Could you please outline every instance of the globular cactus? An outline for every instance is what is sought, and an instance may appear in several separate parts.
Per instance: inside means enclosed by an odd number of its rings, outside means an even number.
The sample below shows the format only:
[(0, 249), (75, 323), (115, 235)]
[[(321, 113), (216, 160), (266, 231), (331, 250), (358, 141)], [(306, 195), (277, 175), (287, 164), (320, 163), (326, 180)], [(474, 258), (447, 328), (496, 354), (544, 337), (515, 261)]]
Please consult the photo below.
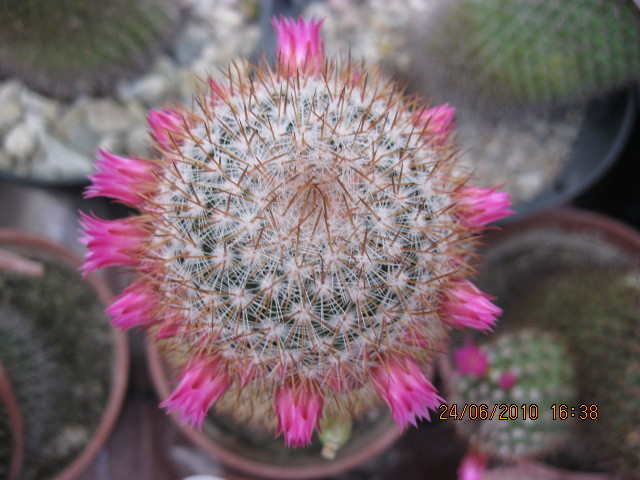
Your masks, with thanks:
[(0, 307), (0, 357), (14, 390), (24, 421), (25, 442), (24, 447), (24, 469), (22, 478), (27, 479), (36, 478), (37, 467), (44, 444), (57, 427), (55, 408), (58, 397), (57, 385), (54, 379), (60, 374), (55, 365), (51, 360), (51, 349), (34, 329), (31, 320), (15, 310), (4, 305)]
[(81, 278), (77, 271), (53, 252), (39, 245), (37, 253), (26, 247), (12, 245), (10, 249), (11, 255), (21, 260), (9, 265), (8, 269), (0, 268), (0, 356), (18, 395), (25, 425), (25, 458), (22, 479), (27, 480), (45, 478), (62, 471), (82, 452), (98, 427), (109, 399), (109, 387), (113, 372), (113, 341), (110, 328), (103, 312), (103, 305), (92, 286)]
[(422, 43), (424, 61), (423, 74), (428, 82), (436, 82), (452, 102), (463, 102), (487, 108), (538, 107), (586, 100), (630, 84), (640, 76), (640, 11), (631, 0), (572, 0), (556, 1), (534, 0), (455, 0), (442, 6), (441, 11), (425, 30), (425, 39)]
[[(451, 381), (451, 396), (448, 401), (457, 406), (459, 416), (464, 405), (472, 406), (456, 425), (473, 449), (489, 457), (510, 460), (521, 458), (530, 458), (548, 453), (568, 439), (570, 421), (560, 421), (553, 417), (552, 404), (574, 405), (576, 397), (576, 381), (572, 359), (563, 343), (554, 336), (533, 328), (524, 328), (505, 332), (480, 345), (476, 345), (469, 338), (464, 346), (455, 351), (457, 369)], [(484, 405), (483, 411), (479, 412), (479, 405)]]
[(178, 22), (179, 17), (176, 2), (169, 0), (113, 0), (105, 2), (80, 0), (51, 0), (46, 2), (18, 0), (6, 0), (0, 7), (0, 74), (20, 78), (30, 87), (52, 96), (66, 98), (79, 96), (83, 94), (103, 94), (109, 91), (118, 78), (132, 74), (149, 64), (150, 59), (163, 48)]
[(141, 210), (137, 217), (107, 221), (84, 215), (85, 271), (122, 264), (137, 272), (137, 279), (107, 308), (117, 328), (150, 328), (173, 365), (182, 369), (176, 388), (162, 405), (178, 412), (184, 422), (200, 427), (214, 402), (219, 412), (263, 425), (269, 432), (283, 433), (287, 445), (308, 445), (322, 417), (357, 417), (383, 399), (401, 427), (428, 415), (441, 399), (423, 371), (444, 346), (449, 328), (490, 329), (499, 311), (466, 277), (472, 272), (468, 256), (485, 224), (509, 214), (507, 194), (467, 184), (469, 175), (460, 165), (449, 139), (453, 110), (446, 105), (425, 108), (377, 70), (325, 58), (320, 32), (321, 21), (274, 20), (278, 43), (277, 68), (263, 64), (243, 70), (233, 66), (223, 83), (210, 79), (192, 104), (150, 112), (149, 121), (158, 155), (149, 159), (119, 157), (103, 150), (86, 196), (107, 196)]
[(535, 322), (546, 329), (555, 331), (565, 339), (573, 358), (580, 359), (575, 362), (579, 391), (579, 403), (593, 405), (595, 418), (580, 424), (588, 432), (587, 436), (597, 452), (613, 465), (613, 469), (623, 478), (637, 480), (640, 476), (640, 348), (637, 340), (640, 336), (640, 272), (623, 267), (586, 267), (562, 271), (550, 276), (536, 288), (529, 291), (520, 299), (518, 312), (510, 313), (516, 321)]

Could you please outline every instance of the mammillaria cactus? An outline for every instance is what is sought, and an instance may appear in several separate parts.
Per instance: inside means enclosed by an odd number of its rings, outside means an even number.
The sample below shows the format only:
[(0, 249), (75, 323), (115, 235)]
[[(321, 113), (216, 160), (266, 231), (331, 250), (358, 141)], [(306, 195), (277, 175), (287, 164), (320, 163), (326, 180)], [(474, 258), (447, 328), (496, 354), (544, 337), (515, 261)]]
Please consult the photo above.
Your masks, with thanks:
[(79, 0), (51, 0), (46, 2), (19, 0), (6, 0), (0, 7), (0, 74), (19, 77), (31, 87), (52, 96), (75, 97), (81, 94), (106, 93), (121, 76), (137, 72), (143, 65), (147, 65), (151, 57), (160, 50), (174, 29), (179, 17), (177, 3), (170, 0), (114, 0), (106, 2)]
[(401, 427), (425, 417), (442, 401), (423, 370), (443, 347), (449, 328), (490, 329), (500, 310), (466, 278), (473, 271), (468, 256), (485, 224), (509, 214), (507, 194), (466, 184), (469, 174), (460, 167), (450, 139), (452, 109), (447, 105), (425, 108), (380, 73), (352, 63), (326, 59), (320, 37), (321, 21), (274, 19), (278, 43), (277, 68), (264, 64), (243, 70), (233, 66), (224, 81), (209, 80), (191, 108), (183, 104), (148, 114), (157, 154), (153, 159), (125, 158), (102, 151), (87, 196), (107, 196), (140, 210), (140, 216), (108, 221), (84, 215), (85, 271), (117, 265), (130, 267), (138, 276), (107, 310), (119, 328), (149, 328), (173, 365), (182, 369), (176, 389), (162, 404), (186, 422), (200, 428), (211, 406), (230, 415), (259, 423), (282, 435), (289, 446), (308, 445), (322, 418), (357, 417), (383, 398)]
[[(640, 76), (640, 12), (631, 0), (566, 0), (561, 2), (532, 0), (460, 0), (443, 4), (442, 11), (426, 32), (424, 75), (439, 84), (454, 102), (462, 97), (467, 101), (477, 103), (484, 107), (532, 106), (536, 107), (584, 100), (628, 85)], [(432, 76), (437, 71), (439, 79)]]
[[(531, 458), (551, 451), (568, 439), (570, 422), (560, 421), (553, 417), (552, 404), (574, 405), (576, 397), (575, 377), (572, 359), (563, 343), (552, 335), (533, 328), (523, 328), (503, 333), (478, 346), (469, 338), (464, 346), (455, 351), (457, 369), (450, 380), (452, 405), (469, 406), (469, 412), (455, 423), (459, 430), (470, 442), (473, 457), (481, 458), (485, 456), (507, 460), (527, 457)], [(461, 470), (473, 468), (466, 466)]]

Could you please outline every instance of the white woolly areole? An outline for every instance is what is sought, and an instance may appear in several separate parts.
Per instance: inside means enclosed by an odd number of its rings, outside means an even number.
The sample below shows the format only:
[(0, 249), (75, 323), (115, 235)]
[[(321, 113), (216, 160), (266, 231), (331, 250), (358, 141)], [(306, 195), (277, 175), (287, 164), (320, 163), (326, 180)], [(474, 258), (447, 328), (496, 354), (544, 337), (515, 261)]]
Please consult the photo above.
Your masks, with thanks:
[(456, 161), (422, 139), (399, 93), (386, 86), (332, 85), (321, 78), (245, 85), (223, 99), (205, 99), (211, 107), (194, 113), (204, 120), (192, 127), (176, 158), (162, 173), (160, 193), (153, 203), (163, 212), (153, 224), (156, 237), (166, 239), (156, 254), (165, 261), (166, 272), (161, 287), (181, 304), (172, 306), (184, 314), (190, 342), (205, 339), (226, 358), (245, 358), (249, 352), (270, 370), (285, 362), (310, 378), (319, 377), (337, 361), (353, 372), (390, 351), (415, 345), (416, 332), (424, 332), (430, 344), (441, 335), (442, 325), (434, 310), (440, 292), (441, 278), (460, 268), (453, 256), (462, 237), (469, 234), (449, 212), (453, 191), (464, 172), (456, 172)]

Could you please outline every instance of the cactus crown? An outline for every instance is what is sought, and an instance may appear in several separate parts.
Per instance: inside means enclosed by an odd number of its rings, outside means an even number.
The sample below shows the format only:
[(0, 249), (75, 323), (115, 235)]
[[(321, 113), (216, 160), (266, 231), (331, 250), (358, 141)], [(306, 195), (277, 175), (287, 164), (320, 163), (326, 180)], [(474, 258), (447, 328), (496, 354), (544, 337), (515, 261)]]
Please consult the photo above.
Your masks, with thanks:
[(181, 383), (164, 405), (180, 412), (183, 420), (200, 426), (213, 402), (223, 409), (229, 395), (248, 399), (252, 412), (265, 411), (263, 423), (274, 421), (288, 444), (307, 444), (324, 411), (357, 414), (382, 396), (401, 425), (425, 416), (440, 400), (421, 368), (443, 344), (449, 326), (489, 329), (499, 310), (464, 277), (472, 271), (465, 256), (482, 226), (509, 213), (507, 195), (465, 185), (468, 175), (459, 165), (449, 140), (452, 111), (447, 105), (426, 109), (379, 73), (354, 64), (326, 61), (319, 35), (320, 22), (274, 20), (279, 46), (277, 69), (264, 65), (230, 69), (224, 82), (209, 81), (191, 109), (183, 105), (150, 114), (149, 119), (159, 156), (150, 160), (128, 159), (103, 152), (87, 196), (107, 195), (139, 208), (141, 217), (108, 222), (84, 216), (85, 242), (89, 248), (85, 270), (111, 265), (132, 265), (141, 275), (109, 309), (115, 324), (125, 328), (138, 325), (153, 329), (168, 353), (184, 368)]

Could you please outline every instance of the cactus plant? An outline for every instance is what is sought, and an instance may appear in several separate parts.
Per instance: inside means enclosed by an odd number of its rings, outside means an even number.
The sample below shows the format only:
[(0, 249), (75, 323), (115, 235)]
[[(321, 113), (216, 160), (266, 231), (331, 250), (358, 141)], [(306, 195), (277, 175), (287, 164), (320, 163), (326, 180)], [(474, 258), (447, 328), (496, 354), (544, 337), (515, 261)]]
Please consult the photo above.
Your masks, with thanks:
[(46, 2), (14, 0), (7, 0), (0, 8), (0, 74), (13, 76), (23, 79), (30, 87), (53, 96), (68, 98), (90, 93), (104, 94), (112, 87), (116, 79), (139, 71), (160, 50), (177, 23), (179, 17), (175, 1), (167, 0), (140, 1), (118, 0), (104, 2), (77, 0), (54, 0)]
[(17, 480), (20, 476), (22, 467), (24, 451), (24, 422), (16, 396), (16, 393), (1, 361), (0, 362), (0, 476), (9, 480)]
[(426, 33), (424, 75), (442, 87), (452, 101), (474, 102), (483, 107), (543, 106), (589, 99), (598, 94), (606, 93), (629, 84), (640, 75), (640, 12), (631, 0), (571, 0), (561, 1), (521, 0), (459, 0), (454, 2), (448, 2)]
[(59, 393), (55, 379), (60, 373), (51, 359), (51, 349), (35, 331), (31, 321), (19, 312), (3, 305), (0, 309), (0, 350), (3, 364), (14, 387), (17, 399), (25, 421), (25, 442), (24, 449), (25, 465), (23, 478), (35, 478), (35, 467), (45, 442), (59, 426), (55, 420), (55, 408)]
[(326, 59), (320, 36), (321, 21), (274, 19), (278, 45), (277, 68), (264, 63), (244, 70), (234, 65), (224, 80), (209, 79), (190, 107), (183, 104), (148, 114), (157, 154), (151, 159), (125, 158), (102, 150), (86, 197), (106, 196), (138, 209), (142, 215), (109, 221), (83, 215), (83, 241), (88, 248), (83, 271), (117, 265), (129, 267), (138, 276), (107, 310), (119, 328), (148, 328), (174, 366), (181, 370), (176, 388), (162, 406), (178, 413), (183, 422), (201, 428), (208, 410), (215, 404), (217, 411), (283, 434), (287, 446), (307, 445), (323, 417), (358, 417), (384, 399), (401, 427), (427, 417), (441, 400), (424, 372), (452, 328), (490, 329), (500, 310), (466, 278), (473, 270), (468, 259), (479, 234), (487, 224), (508, 214), (508, 194), (468, 184), (469, 173), (460, 166), (450, 138), (452, 109), (448, 105), (426, 108), (379, 72), (357, 64)]
[[(107, 405), (117, 413), (117, 405), (112, 405), (111, 398), (120, 403), (126, 385), (119, 376), (122, 365), (113, 366), (111, 360), (115, 349), (113, 335), (103, 312), (103, 305), (94, 288), (95, 282), (84, 282), (60, 248), (16, 231), (0, 231), (0, 254), (6, 260), (0, 270), (0, 356), (17, 394), (25, 426), (25, 459), (21, 478), (26, 480), (47, 477), (53, 474), (67, 475), (92, 459), (87, 444), (99, 445), (97, 437), (91, 437), (103, 427), (104, 410)], [(110, 380), (118, 374), (118, 394), (109, 391)]]
[(552, 329), (565, 338), (576, 364), (580, 403), (597, 406), (597, 421), (583, 423), (596, 450), (613, 465), (613, 469), (623, 478), (640, 479), (640, 348), (637, 341), (640, 331), (640, 272), (623, 267), (609, 267), (572, 268), (552, 275), (521, 299), (522, 313), (511, 315), (519, 321), (534, 321), (546, 329)]
[[(469, 339), (465, 345), (457, 350), (455, 356), (458, 367), (451, 381), (451, 403), (457, 405), (486, 405), (487, 411), (479, 415), (474, 414), (472, 408), (456, 425), (474, 449), (490, 457), (510, 460), (535, 457), (550, 452), (567, 440), (570, 422), (559, 421), (553, 417), (551, 405), (558, 404), (574, 405), (576, 396), (575, 377), (573, 363), (562, 341), (552, 335), (530, 327), (505, 332), (478, 346)], [(494, 413), (494, 405), (499, 405)]]

